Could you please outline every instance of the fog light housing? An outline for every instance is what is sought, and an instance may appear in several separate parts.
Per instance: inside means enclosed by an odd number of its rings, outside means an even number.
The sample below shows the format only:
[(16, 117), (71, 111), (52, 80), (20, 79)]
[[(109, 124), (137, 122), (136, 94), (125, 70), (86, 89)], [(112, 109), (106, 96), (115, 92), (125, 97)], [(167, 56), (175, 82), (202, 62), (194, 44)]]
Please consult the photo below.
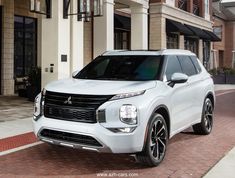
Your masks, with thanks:
[(109, 130), (115, 133), (131, 133), (137, 128), (135, 127), (127, 127), (125, 128), (108, 128)]
[(137, 107), (133, 105), (127, 104), (129, 105), (123, 105), (120, 109), (120, 120), (124, 123), (131, 125), (133, 125), (137, 124)]

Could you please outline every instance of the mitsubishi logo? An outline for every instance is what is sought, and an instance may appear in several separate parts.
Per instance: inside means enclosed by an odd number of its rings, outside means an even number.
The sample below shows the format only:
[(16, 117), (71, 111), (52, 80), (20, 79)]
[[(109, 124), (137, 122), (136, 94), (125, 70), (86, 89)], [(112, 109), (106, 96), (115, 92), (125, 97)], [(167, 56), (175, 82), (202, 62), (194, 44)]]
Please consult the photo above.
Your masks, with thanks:
[(72, 97), (71, 96), (63, 103), (66, 104), (72, 105)]

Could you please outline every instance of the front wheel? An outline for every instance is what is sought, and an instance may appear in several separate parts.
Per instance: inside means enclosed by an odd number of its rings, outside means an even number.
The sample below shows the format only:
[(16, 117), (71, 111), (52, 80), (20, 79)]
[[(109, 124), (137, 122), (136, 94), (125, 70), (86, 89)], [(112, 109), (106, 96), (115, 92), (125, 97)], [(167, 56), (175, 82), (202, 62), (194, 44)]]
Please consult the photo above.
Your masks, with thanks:
[(150, 122), (150, 124), (147, 133), (147, 139), (144, 148), (144, 150), (136, 155), (137, 160), (141, 163), (148, 166), (156, 166), (160, 164), (164, 158), (166, 153), (166, 149), (168, 140), (168, 135), (167, 126), (163, 116), (159, 114), (155, 114)]
[(214, 108), (212, 103), (210, 99), (208, 98), (206, 98), (204, 102), (202, 113), (202, 115), (201, 122), (198, 124), (193, 125), (193, 129), (196, 134), (205, 135), (207, 135), (211, 133), (213, 125), (213, 114)]

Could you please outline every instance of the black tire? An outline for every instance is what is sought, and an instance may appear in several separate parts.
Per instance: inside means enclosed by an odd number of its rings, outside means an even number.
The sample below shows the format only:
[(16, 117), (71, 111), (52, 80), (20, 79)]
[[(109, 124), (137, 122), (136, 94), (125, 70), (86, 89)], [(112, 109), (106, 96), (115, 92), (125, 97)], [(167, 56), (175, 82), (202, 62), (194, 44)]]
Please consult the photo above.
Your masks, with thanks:
[(197, 124), (193, 125), (193, 129), (196, 134), (203, 135), (207, 135), (211, 133), (213, 125), (213, 114), (214, 108), (212, 102), (209, 98), (206, 98), (204, 102), (203, 108), (202, 111), (201, 122)]
[(157, 166), (161, 163), (164, 158), (166, 153), (166, 149), (168, 141), (168, 135), (167, 126), (163, 116), (159, 114), (155, 114), (152, 118), (149, 125), (147, 133), (147, 137), (144, 148), (142, 152), (136, 154), (137, 161), (144, 165), (149, 166)]

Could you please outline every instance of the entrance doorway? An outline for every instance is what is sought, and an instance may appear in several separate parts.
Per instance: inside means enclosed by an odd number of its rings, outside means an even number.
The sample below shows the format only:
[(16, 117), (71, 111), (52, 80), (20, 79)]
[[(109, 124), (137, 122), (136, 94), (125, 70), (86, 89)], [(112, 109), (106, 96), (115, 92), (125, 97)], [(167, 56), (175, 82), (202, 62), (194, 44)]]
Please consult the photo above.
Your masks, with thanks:
[(2, 67), (2, 6), (0, 6), (0, 96), (2, 93), (1, 94), (2, 85), (1, 87), (2, 79), (1, 75), (2, 73), (2, 69), (1, 71)]
[(37, 20), (34, 18), (27, 17), (21, 16), (15, 16), (14, 23), (14, 76), (15, 78), (28, 76), (29, 73), (32, 68), (37, 66)]
[(224, 51), (220, 50), (219, 51), (219, 67), (223, 67), (224, 65)]

